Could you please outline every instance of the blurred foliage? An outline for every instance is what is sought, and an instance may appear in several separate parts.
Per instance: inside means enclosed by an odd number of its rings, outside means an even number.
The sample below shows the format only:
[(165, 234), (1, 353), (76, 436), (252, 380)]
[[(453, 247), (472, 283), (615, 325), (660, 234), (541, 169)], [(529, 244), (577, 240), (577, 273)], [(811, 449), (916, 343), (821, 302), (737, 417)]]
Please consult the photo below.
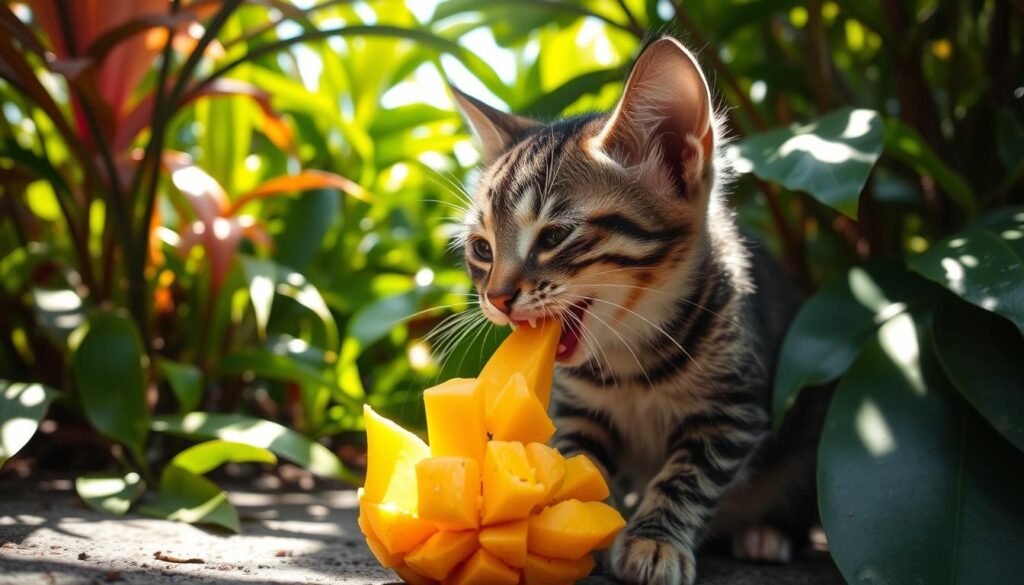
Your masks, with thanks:
[[(841, 380), (826, 422), (819, 475), (821, 512), (837, 564), (851, 582), (1010, 582), (1021, 560), (1009, 550), (1024, 541), (1024, 512), (1011, 487), (1020, 484), (1024, 414), (1024, 283), (1024, 13), (1008, 0), (759, 1), (561, 0), (403, 2), (176, 1), (121, 3), (95, 20), (76, 13), (102, 3), (82, 3), (65, 15), (43, 0), (0, 4), (0, 73), (4, 115), (0, 119), (0, 371), (0, 463), (25, 445), (47, 410), (65, 426), (86, 425), (111, 446), (108, 469), (77, 482), (85, 502), (121, 514), (141, 495), (143, 512), (237, 529), (237, 514), (205, 473), (224, 462), (292, 460), (324, 476), (355, 479), (334, 453), (360, 430), (363, 401), (409, 425), (420, 421), (418, 391), (438, 379), (474, 373), (500, 336), (474, 316), (472, 291), (449, 241), (476, 155), (444, 91), (443, 77), (488, 101), (543, 119), (614, 107), (630, 62), (652, 31), (675, 31), (696, 50), (718, 92), (732, 141), (724, 150), (739, 173), (731, 197), (743, 228), (771, 248), (809, 298), (784, 344), (773, 403), (779, 421), (802, 388)], [(169, 435), (205, 442), (174, 456)]]

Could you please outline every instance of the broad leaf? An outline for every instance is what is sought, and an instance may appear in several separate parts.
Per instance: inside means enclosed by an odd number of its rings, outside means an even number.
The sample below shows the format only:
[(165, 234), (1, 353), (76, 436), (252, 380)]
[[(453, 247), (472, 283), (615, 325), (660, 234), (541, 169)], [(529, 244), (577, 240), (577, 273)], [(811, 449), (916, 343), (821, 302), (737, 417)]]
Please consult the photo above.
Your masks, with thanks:
[(924, 253), (911, 260), (911, 267), (926, 277), (937, 282), (971, 303), (1004, 316), (1024, 332), (1024, 268), (1024, 208), (1006, 208), (978, 221), (960, 232), (937, 243)]
[(300, 273), (291, 270), (272, 261), (242, 255), (242, 263), (249, 286), (250, 298), (253, 304), (258, 329), (262, 337), (266, 335), (266, 328), (275, 294), (279, 293), (291, 298), (317, 315), (324, 327), (325, 345), (331, 351), (336, 351), (339, 342), (337, 327), (333, 316), (319, 290)]
[(908, 164), (920, 174), (932, 177), (940, 188), (962, 209), (969, 214), (973, 214), (975, 210), (974, 198), (969, 185), (963, 177), (948, 167), (920, 135), (909, 126), (896, 118), (887, 118), (885, 122), (885, 153), (901, 160)]
[(202, 373), (196, 365), (177, 363), (161, 357), (158, 361), (160, 371), (167, 381), (178, 403), (178, 413), (185, 413), (190, 412), (198, 408), (202, 395)]
[(1015, 582), (1024, 570), (1024, 561), (1018, 552), (1024, 544), (1024, 499), (1019, 496), (1024, 479), (1024, 456), (1003, 439), (956, 394), (935, 362), (927, 332), (905, 314), (884, 325), (839, 385), (829, 411), (820, 449), (818, 486), (822, 518), (834, 560), (848, 582), (883, 584), (924, 583), (931, 585), (965, 585)]
[(783, 417), (803, 387), (829, 382), (841, 376), (855, 359), (876, 328), (888, 320), (928, 301), (936, 291), (930, 284), (897, 264), (883, 263), (862, 267), (853, 267), (845, 277), (837, 279), (822, 287), (816, 295), (806, 302), (787, 332), (776, 369), (773, 394), (773, 413), (776, 427), (781, 424)]
[(224, 414), (196, 412), (181, 416), (160, 416), (153, 421), (153, 430), (179, 435), (194, 439), (220, 439), (267, 449), (277, 455), (300, 465), (319, 475), (354, 483), (361, 483), (360, 479), (347, 469), (330, 450), (300, 434), (274, 422), (236, 414)]
[(242, 443), (220, 440), (211, 440), (193, 446), (179, 453), (172, 460), (170, 465), (178, 467), (197, 475), (203, 475), (226, 463), (245, 463), (252, 462), (256, 463), (273, 464), (277, 462), (276, 456), (266, 449)]
[(751, 172), (766, 180), (780, 183), (788, 189), (806, 192), (822, 203), (850, 217), (856, 218), (859, 195), (882, 151), (884, 139), (883, 123), (878, 113), (873, 110), (842, 108), (805, 125), (774, 130), (749, 136), (728, 150), (739, 172)]
[(236, 533), (240, 530), (239, 518), (237, 511), (228, 499), (226, 494), (210, 480), (173, 465), (168, 465), (162, 474), (159, 494), (155, 501), (140, 507), (140, 512), (155, 517), (195, 524), (207, 524), (219, 526)]
[(1024, 451), (1024, 348), (1024, 336), (1010, 323), (1001, 317), (950, 297), (941, 302), (934, 317), (935, 350), (947, 375), (961, 394), (995, 429), (1020, 450)]
[(145, 483), (137, 472), (126, 473), (94, 473), (81, 476), (76, 479), (75, 485), (77, 493), (88, 506), (98, 511), (119, 515), (125, 515), (132, 504), (143, 492), (145, 488)]
[(51, 400), (57, 395), (56, 391), (41, 384), (33, 384), (0, 380), (0, 466), (17, 453), (33, 436), (46, 413)]
[(388, 334), (395, 328), (417, 313), (423, 298), (428, 292), (428, 288), (422, 287), (392, 296), (380, 299), (363, 307), (352, 317), (348, 327), (349, 337), (356, 339), (362, 348), (368, 347)]
[(110, 438), (126, 445), (137, 454), (141, 453), (148, 433), (150, 413), (147, 406), (142, 360), (143, 354), (141, 341), (133, 321), (117, 313), (98, 312), (90, 315), (88, 322), (73, 334), (72, 373), (86, 417), (95, 429)]

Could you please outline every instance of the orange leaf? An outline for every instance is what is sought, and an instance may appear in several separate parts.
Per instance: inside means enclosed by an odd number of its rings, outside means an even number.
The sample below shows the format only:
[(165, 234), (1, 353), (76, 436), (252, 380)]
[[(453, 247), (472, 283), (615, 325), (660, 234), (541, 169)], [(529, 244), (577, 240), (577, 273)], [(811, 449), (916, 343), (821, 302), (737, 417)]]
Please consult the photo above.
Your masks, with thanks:
[(251, 191), (237, 198), (231, 205), (226, 215), (233, 215), (253, 200), (270, 197), (292, 192), (323, 188), (332, 188), (340, 190), (364, 201), (369, 201), (370, 197), (363, 188), (354, 182), (340, 175), (323, 171), (310, 170), (301, 172), (295, 175), (273, 178), (261, 184)]

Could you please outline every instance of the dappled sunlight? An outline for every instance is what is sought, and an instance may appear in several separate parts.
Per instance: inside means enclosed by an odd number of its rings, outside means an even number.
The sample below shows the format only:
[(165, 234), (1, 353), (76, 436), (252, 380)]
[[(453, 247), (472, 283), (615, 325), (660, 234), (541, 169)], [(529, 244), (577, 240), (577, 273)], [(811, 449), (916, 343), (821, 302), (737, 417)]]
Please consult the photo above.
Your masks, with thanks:
[(905, 313), (892, 318), (880, 327), (878, 335), (881, 346), (899, 370), (913, 391), (920, 396), (926, 395), (928, 391), (921, 368), (920, 359), (920, 350), (918, 333), (913, 316)]
[(894, 451), (897, 445), (891, 429), (883, 414), (876, 403), (870, 399), (864, 399), (857, 410), (855, 417), (855, 426), (858, 437), (869, 453), (874, 457), (881, 457)]
[(867, 134), (871, 131), (872, 124), (877, 121), (877, 116), (873, 111), (860, 109), (852, 111), (847, 121), (847, 125), (839, 137), (846, 139), (852, 139), (859, 138)]
[(768, 163), (780, 157), (786, 157), (798, 151), (806, 152), (822, 163), (839, 164), (854, 161), (872, 164), (877, 156), (856, 149), (845, 143), (826, 139), (818, 135), (810, 134), (801, 134), (788, 139), (779, 148), (777, 154), (768, 158)]

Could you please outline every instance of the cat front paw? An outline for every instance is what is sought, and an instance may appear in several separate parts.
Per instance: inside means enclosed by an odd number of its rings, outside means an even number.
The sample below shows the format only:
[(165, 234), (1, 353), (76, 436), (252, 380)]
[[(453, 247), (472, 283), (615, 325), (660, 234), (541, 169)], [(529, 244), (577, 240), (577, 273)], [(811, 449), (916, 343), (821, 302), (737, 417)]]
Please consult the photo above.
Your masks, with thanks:
[(653, 539), (633, 536), (623, 532), (618, 538), (613, 547), (611, 555), (612, 569), (617, 578), (630, 585), (692, 585), (696, 577), (696, 561), (692, 550), (678, 547), (674, 544)]

